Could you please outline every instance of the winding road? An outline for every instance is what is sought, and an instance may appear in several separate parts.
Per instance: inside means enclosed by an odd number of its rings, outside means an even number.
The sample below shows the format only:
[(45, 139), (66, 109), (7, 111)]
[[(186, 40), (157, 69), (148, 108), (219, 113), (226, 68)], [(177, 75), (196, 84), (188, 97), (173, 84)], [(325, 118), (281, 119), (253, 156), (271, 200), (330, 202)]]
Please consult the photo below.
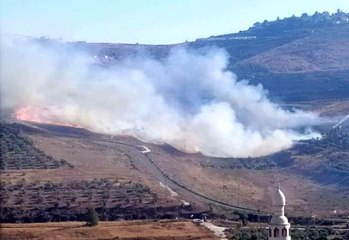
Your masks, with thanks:
[(144, 154), (145, 158), (149, 161), (143, 161), (142, 164), (146, 167), (148, 171), (152, 174), (161, 182), (180, 195), (184, 199), (190, 199), (190, 201), (199, 201), (217, 205), (223, 207), (228, 208), (234, 210), (240, 210), (253, 213), (265, 214), (269, 214), (268, 212), (260, 211), (257, 209), (247, 208), (226, 203), (206, 196), (193, 190), (178, 182), (163, 171), (154, 161), (151, 157), (151, 153), (152, 153), (150, 148), (146, 146), (136, 146), (131, 144), (127, 144), (122, 142), (113, 142), (120, 144), (129, 146), (135, 148), (139, 151)]

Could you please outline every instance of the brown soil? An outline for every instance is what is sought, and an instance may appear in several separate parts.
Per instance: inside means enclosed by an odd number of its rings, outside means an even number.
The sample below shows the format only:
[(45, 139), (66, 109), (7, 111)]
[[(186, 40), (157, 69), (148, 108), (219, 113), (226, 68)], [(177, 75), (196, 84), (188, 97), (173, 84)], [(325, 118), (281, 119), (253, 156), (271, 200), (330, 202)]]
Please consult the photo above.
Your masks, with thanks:
[[(287, 205), (286, 210), (289, 215), (320, 215), (331, 216), (335, 206), (339, 214), (343, 214), (349, 211), (347, 204), (348, 191), (347, 187), (343, 189), (335, 185), (324, 185), (314, 180), (305, 172), (299, 172), (291, 168), (278, 168), (262, 170), (231, 168), (229, 164), (230, 159), (220, 159), (207, 158), (199, 154), (189, 154), (181, 153), (173, 149), (167, 149), (161, 146), (143, 143), (138, 140), (126, 137), (113, 137), (96, 134), (92, 137), (87, 136), (70, 136), (66, 134), (41, 134), (26, 132), (27, 136), (34, 142), (35, 146), (56, 159), (63, 159), (75, 167), (71, 168), (66, 167), (46, 170), (41, 169), (35, 170), (18, 170), (4, 171), (1, 176), (3, 182), (15, 182), (24, 179), (29, 183), (50, 181), (55, 182), (66, 182), (106, 178), (112, 180), (125, 180), (143, 184), (149, 188), (158, 195), (156, 206), (178, 206), (184, 200), (194, 205), (196, 210), (209, 210), (210, 206), (208, 202), (178, 186), (159, 173), (159, 169), (169, 177), (188, 189), (200, 194), (225, 203), (267, 211), (271, 211), (271, 186), (275, 186), (276, 176), (280, 179), (282, 188), (287, 197)], [(136, 148), (141, 145), (147, 145), (152, 151), (146, 155), (141, 150)], [(178, 196), (172, 196), (168, 190), (160, 185), (160, 181), (178, 193)], [(159, 168), (154, 167), (151, 161)], [(310, 164), (310, 160), (305, 163)], [(251, 161), (247, 159), (243, 161)]]
[(141, 240), (177, 240), (192, 239), (211, 240), (218, 239), (209, 230), (201, 226), (188, 221), (122, 221), (118, 222), (100, 222), (98, 226), (94, 227), (89, 227), (85, 226), (85, 223), (77, 222), (52, 223), (30, 224), (1, 224), (1, 240), (22, 240), (26, 239), (37, 240), (114, 240), (128, 239)]

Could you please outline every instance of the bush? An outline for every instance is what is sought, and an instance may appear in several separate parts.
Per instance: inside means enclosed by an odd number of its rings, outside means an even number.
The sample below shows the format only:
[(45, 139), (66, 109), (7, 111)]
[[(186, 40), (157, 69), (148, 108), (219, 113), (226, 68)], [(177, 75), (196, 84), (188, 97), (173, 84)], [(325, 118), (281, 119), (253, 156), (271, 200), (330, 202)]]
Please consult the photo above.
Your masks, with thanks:
[(266, 229), (229, 229), (227, 233), (230, 240), (267, 240), (268, 238), (268, 233)]
[(242, 225), (245, 226), (247, 226), (249, 222), (248, 221), (247, 219), (243, 219), (242, 221)]
[(91, 226), (90, 227), (98, 225), (99, 219), (98, 215), (96, 211), (93, 207), (89, 207), (87, 212), (87, 216), (86, 223), (87, 221), (87, 226)]

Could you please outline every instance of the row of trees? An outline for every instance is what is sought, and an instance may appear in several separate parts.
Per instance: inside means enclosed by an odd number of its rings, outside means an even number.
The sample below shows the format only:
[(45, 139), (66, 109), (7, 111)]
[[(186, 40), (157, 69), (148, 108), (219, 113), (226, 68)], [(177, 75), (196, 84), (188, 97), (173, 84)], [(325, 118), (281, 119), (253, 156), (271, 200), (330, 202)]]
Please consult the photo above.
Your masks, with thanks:
[[(105, 219), (113, 220), (124, 217), (133, 218), (137, 218), (141, 216), (137, 211), (132, 211), (137, 208), (142, 208), (146, 209), (154, 207), (157, 201), (157, 195), (144, 185), (138, 183), (113, 181), (106, 179), (95, 179), (91, 181), (79, 181), (55, 183), (56, 182), (34, 183), (32, 182), (28, 183), (24, 178), (16, 183), (6, 182), (0, 182), (0, 204), (2, 208), (1, 218), (5, 222), (31, 222), (60, 221), (60, 219), (71, 220), (82, 220), (80, 214), (90, 205), (95, 206)], [(123, 209), (130, 209), (124, 212)], [(145, 215), (151, 216), (151, 213)]]
[(258, 22), (257, 22), (252, 26), (255, 28), (261, 28), (268, 25), (273, 24), (277, 24), (284, 23), (291, 24), (297, 22), (301, 22), (308, 25), (314, 25), (327, 23), (332, 24), (344, 24), (349, 23), (349, 13), (345, 13), (339, 9), (335, 13), (331, 14), (327, 11), (325, 11), (321, 13), (316, 11), (313, 15), (310, 15), (306, 13), (303, 13), (300, 17), (296, 17), (294, 14), (292, 17), (281, 19), (277, 17), (276, 21), (270, 22), (268, 20), (264, 20), (262, 23)]
[(0, 143), (1, 147), (0, 162), (0, 169), (6, 170), (13, 169), (19, 170), (20, 169), (52, 169), (61, 167), (65, 166), (74, 167), (63, 160), (59, 160), (55, 159), (51, 156), (46, 154), (41, 150), (35, 147), (32, 141), (22, 134), (20, 130), (8, 124), (0, 124)]
[[(291, 236), (293, 240), (326, 240), (332, 235), (331, 239), (341, 240), (348, 239), (349, 233), (335, 235), (334, 231), (329, 228), (320, 228), (322, 229), (314, 228), (305, 228), (304, 230), (296, 229), (291, 229)], [(230, 229), (226, 232), (230, 240), (268, 240), (268, 232), (266, 228), (240, 228), (238, 229)]]

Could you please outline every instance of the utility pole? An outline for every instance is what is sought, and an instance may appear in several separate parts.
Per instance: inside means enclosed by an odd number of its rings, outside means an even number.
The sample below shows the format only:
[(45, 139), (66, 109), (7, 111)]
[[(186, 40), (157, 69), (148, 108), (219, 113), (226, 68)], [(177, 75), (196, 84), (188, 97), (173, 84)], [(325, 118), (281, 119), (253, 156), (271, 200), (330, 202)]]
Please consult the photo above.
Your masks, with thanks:
[(240, 182), (238, 182), (238, 206), (240, 206)]
[(317, 216), (313, 215), (312, 214), (313, 223), (313, 227), (315, 227), (315, 217)]

